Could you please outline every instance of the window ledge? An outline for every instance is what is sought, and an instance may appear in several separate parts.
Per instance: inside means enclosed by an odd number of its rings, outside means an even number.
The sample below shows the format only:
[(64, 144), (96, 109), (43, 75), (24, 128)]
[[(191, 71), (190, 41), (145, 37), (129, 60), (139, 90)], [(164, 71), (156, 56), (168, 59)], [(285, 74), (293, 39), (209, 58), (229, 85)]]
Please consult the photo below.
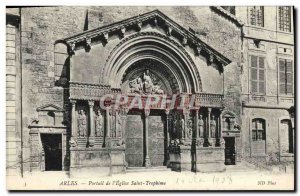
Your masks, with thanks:
[(294, 157), (294, 153), (282, 153), (281, 152), (280, 157)]

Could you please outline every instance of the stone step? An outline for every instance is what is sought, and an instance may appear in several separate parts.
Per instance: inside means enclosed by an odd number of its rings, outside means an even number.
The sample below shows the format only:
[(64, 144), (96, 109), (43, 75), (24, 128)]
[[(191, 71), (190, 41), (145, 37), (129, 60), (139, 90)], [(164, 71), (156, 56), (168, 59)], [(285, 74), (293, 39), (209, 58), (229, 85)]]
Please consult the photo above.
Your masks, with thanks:
[(128, 167), (126, 170), (127, 173), (144, 172), (148, 172), (163, 171), (171, 171), (171, 168), (167, 168), (166, 166), (160, 166), (156, 167), (148, 167), (150, 168), (142, 167)]

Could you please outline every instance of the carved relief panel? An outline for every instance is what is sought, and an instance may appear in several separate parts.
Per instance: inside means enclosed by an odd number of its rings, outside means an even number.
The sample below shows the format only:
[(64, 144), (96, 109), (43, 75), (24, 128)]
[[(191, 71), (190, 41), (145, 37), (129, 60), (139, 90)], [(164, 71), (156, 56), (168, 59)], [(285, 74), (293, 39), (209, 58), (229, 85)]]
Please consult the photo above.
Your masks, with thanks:
[(105, 119), (105, 112), (100, 110), (100, 108), (99, 107), (95, 107), (95, 115), (94, 119), (95, 123), (95, 137), (104, 137), (104, 133), (105, 129), (104, 127)]
[(154, 113), (148, 117), (149, 119), (148, 143), (149, 147), (149, 154), (152, 166), (162, 166), (164, 162), (165, 148), (165, 128), (163, 118), (163, 114), (158, 113)]
[(88, 126), (89, 122), (88, 113), (88, 108), (87, 103), (83, 102), (78, 102), (78, 104), (76, 106), (76, 112), (77, 130), (77, 136), (83, 138), (88, 136), (89, 135)]

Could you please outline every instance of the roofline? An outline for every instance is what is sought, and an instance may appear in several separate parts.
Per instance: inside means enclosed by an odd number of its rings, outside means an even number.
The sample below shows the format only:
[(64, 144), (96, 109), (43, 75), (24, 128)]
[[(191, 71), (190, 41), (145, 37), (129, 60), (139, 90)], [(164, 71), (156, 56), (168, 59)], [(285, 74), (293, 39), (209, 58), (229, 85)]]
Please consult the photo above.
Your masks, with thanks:
[(187, 38), (191, 39), (192, 43), (206, 49), (209, 52), (213, 53), (218, 57), (220, 61), (226, 65), (232, 62), (231, 61), (231, 60), (224, 56), (206, 43), (201, 40), (194, 34), (178, 24), (167, 16), (157, 9), (152, 11), (136, 16), (126, 19), (113, 23), (97, 28), (85, 31), (81, 33), (79, 33), (63, 39), (60, 41), (63, 41), (70, 45), (71, 43), (83, 41), (88, 38), (97, 37), (95, 36), (103, 35), (110, 32), (115, 31), (119, 29), (124, 28), (127, 26), (133, 25), (140, 21), (141, 22), (154, 18), (159, 17), (164, 20), (166, 21), (167, 25), (169, 25), (173, 26), (178, 33), (184, 36)]
[(237, 17), (226, 10), (219, 6), (210, 6), (211, 9), (216, 12), (220, 14), (224, 17), (233, 22), (237, 27), (242, 28), (240, 27), (244, 26), (244, 24), (241, 20), (240, 21)]

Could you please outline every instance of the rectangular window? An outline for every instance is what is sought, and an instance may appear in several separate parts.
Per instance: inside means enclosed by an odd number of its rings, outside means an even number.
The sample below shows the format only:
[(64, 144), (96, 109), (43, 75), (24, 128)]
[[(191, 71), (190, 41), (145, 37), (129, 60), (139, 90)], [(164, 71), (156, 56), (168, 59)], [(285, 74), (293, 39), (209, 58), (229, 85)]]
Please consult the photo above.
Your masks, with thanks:
[(292, 60), (284, 59), (279, 59), (279, 90), (280, 94), (292, 94), (293, 92), (293, 67)]
[(259, 26), (263, 27), (264, 25), (264, 7), (262, 6), (253, 6), (251, 7), (250, 8), (250, 24), (255, 26)]
[(250, 66), (251, 72), (250, 70), (251, 78), (251, 92), (257, 94), (265, 94), (265, 65), (264, 67), (265, 58), (252, 55), (250, 57)]
[(291, 32), (291, 7), (287, 6), (279, 6), (278, 10), (279, 14), (278, 12), (279, 18), (279, 30), (289, 32)]
[(265, 129), (265, 121), (262, 119), (253, 119), (252, 122), (252, 140), (255, 141), (261, 141), (266, 139), (265, 134), (266, 130)]

